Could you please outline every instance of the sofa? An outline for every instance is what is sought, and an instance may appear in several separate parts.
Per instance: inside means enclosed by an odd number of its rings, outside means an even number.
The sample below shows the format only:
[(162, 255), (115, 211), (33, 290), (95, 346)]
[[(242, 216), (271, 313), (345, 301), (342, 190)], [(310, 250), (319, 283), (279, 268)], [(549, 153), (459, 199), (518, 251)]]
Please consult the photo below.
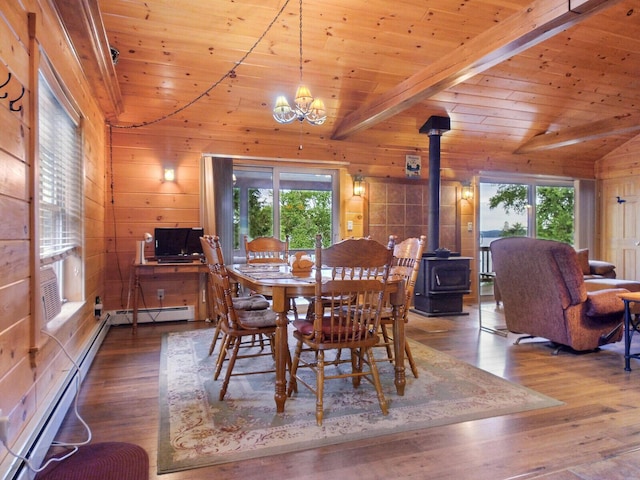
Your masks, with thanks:
[(589, 258), (589, 249), (576, 249), (579, 264), (585, 280), (596, 280), (605, 278), (614, 279), (616, 278), (615, 264), (598, 260), (593, 260)]
[[(618, 279), (617, 277), (614, 264), (603, 261), (589, 259), (589, 249), (580, 249), (576, 251), (579, 263), (584, 276), (586, 289), (590, 292), (606, 289), (617, 288), (623, 288), (632, 292), (640, 292), (640, 282), (633, 280)], [(630, 305), (631, 311), (636, 316), (640, 315), (640, 304), (634, 303)]]
[(577, 351), (587, 351), (596, 349), (602, 345), (618, 341), (622, 338), (624, 306), (617, 294), (629, 291), (621, 288), (608, 288), (595, 291), (587, 291), (585, 276), (575, 249), (566, 243), (525, 237), (510, 237), (493, 241), (490, 246), (494, 271), (500, 290), (507, 329), (512, 332), (533, 337), (542, 337), (559, 346), (565, 346)]

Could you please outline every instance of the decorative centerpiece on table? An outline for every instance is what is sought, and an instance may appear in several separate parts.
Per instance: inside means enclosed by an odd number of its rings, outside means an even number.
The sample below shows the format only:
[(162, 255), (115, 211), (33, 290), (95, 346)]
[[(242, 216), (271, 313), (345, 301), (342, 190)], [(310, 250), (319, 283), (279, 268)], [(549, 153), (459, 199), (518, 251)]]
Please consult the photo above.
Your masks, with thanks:
[(311, 258), (307, 253), (303, 252), (296, 252), (291, 258), (291, 263), (292, 273), (294, 276), (303, 277), (310, 276), (314, 263)]

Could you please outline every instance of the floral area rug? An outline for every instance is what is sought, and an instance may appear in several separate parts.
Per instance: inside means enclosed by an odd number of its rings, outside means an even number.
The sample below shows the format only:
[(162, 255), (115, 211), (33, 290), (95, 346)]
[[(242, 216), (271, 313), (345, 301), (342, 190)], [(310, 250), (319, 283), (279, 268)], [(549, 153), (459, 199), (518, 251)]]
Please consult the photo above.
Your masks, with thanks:
[[(217, 400), (223, 374), (217, 381), (213, 380), (216, 353), (209, 358), (208, 351), (213, 329), (166, 334), (163, 340), (161, 354), (160, 387), (160, 419), (158, 461), (159, 474), (336, 444), (366, 438), (561, 405), (558, 401), (474, 367), (416, 342), (411, 342), (411, 349), (419, 370), (419, 378), (415, 379), (408, 368), (405, 396), (395, 394), (393, 367), (388, 361), (377, 361), (389, 409), (387, 417), (382, 415), (373, 386), (367, 381), (354, 390), (350, 379), (329, 380), (325, 384), (323, 427), (317, 427), (315, 416), (315, 395), (299, 383), (299, 392), (287, 400), (284, 414), (276, 414), (274, 396), (275, 374), (267, 374), (232, 377), (224, 402)], [(251, 363), (256, 369), (256, 358), (236, 363), (236, 371)], [(259, 362), (273, 362), (270, 357), (262, 357)], [(348, 363), (338, 368), (351, 368)]]

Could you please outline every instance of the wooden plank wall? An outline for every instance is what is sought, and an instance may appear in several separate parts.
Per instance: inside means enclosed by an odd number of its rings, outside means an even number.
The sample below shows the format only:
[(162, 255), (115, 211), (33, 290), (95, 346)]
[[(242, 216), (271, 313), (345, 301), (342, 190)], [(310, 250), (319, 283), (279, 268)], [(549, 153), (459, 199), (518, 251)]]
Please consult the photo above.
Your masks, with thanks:
[[(107, 241), (107, 265), (105, 289), (105, 310), (131, 308), (132, 263), (135, 257), (135, 242), (142, 240), (146, 232), (153, 234), (156, 227), (200, 227), (200, 167), (201, 153), (190, 151), (187, 147), (183, 151), (167, 152), (161, 144), (139, 144), (140, 137), (146, 136), (153, 127), (145, 127), (143, 133), (137, 135), (135, 131), (112, 128), (113, 145), (108, 158), (108, 175), (111, 186), (108, 193), (105, 229)], [(155, 291), (160, 288), (166, 290), (162, 306), (194, 305), (198, 301), (199, 281), (197, 275), (179, 275), (171, 277), (148, 278), (141, 284), (142, 292), (140, 307), (157, 308), (160, 304)], [(175, 182), (162, 182), (164, 165), (175, 168), (176, 178)], [(146, 256), (153, 256), (153, 244), (146, 244)]]
[[(39, 59), (36, 47), (40, 45), (80, 109), (83, 117), (85, 187), (84, 208), (85, 242), (83, 249), (86, 305), (55, 334), (71, 355), (76, 354), (98, 325), (92, 313), (95, 296), (103, 295), (105, 260), (104, 226), (105, 222), (105, 140), (104, 119), (71, 48), (64, 42), (65, 34), (48, 0), (28, 0), (21, 2), (4, 2), (0, 8), (0, 84), (11, 74), (11, 80), (0, 93), (8, 93), (7, 98), (0, 100), (0, 207), (3, 216), (0, 225), (0, 312), (0, 408), (9, 418), (9, 445), (13, 445), (19, 436), (26, 435), (46, 409), (51, 398), (71, 365), (57, 343), (41, 333), (31, 306), (31, 297), (38, 294), (33, 288), (32, 272), (39, 268), (31, 225), (32, 190), (30, 177), (33, 166), (33, 154), (35, 142), (34, 115), (36, 88), (34, 81), (36, 70), (29, 64)], [(30, 42), (29, 13), (34, 21), (35, 42)], [(26, 90), (20, 101), (13, 104), (14, 109), (22, 107), (19, 111), (12, 111), (10, 100), (19, 97), (22, 87)], [(8, 461), (4, 448), (0, 453), (0, 462)]]

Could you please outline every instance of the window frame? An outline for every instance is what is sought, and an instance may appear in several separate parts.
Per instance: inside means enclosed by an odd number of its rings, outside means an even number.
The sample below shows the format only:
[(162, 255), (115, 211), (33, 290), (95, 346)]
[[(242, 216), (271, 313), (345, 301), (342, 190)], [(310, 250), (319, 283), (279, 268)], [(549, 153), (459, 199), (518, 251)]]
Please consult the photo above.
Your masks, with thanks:
[[(233, 164), (234, 175), (243, 171), (252, 172), (257, 172), (271, 176), (273, 208), (272, 228), (275, 235), (279, 237), (279, 232), (281, 227), (280, 198), (280, 183), (282, 175), (290, 173), (329, 176), (331, 179), (331, 199), (332, 205), (331, 234), (331, 243), (336, 242), (339, 235), (340, 209), (340, 173), (339, 169), (324, 168), (303, 168), (295, 166), (282, 165), (268, 166), (256, 166), (244, 164)], [(239, 233), (239, 243), (238, 248), (234, 249), (234, 256), (239, 259), (245, 257), (244, 246), (242, 242), (243, 235), (249, 235), (248, 226), (241, 222)]]
[[(36, 266), (37, 270), (49, 266), (53, 267), (59, 282), (59, 290), (62, 306), (61, 312), (53, 318), (47, 319), (44, 314), (38, 315), (40, 328), (45, 328), (49, 331), (55, 331), (78, 311), (85, 304), (84, 260), (82, 252), (84, 251), (84, 183), (85, 179), (84, 158), (84, 136), (82, 116), (72, 97), (42, 51), (37, 73), (37, 103), (36, 116), (37, 130), (34, 179), (34, 212), (35, 226), (34, 245)], [(70, 243), (66, 247), (44, 254), (42, 244), (43, 232), (41, 221), (43, 209), (41, 198), (41, 180), (43, 172), (42, 125), (43, 117), (51, 113), (50, 121), (55, 122), (56, 115), (64, 114), (74, 126), (75, 145), (72, 149), (75, 153), (74, 161), (64, 169), (66, 174), (72, 173), (77, 175), (73, 181), (74, 198), (68, 202), (74, 201), (79, 204), (71, 209), (74, 213), (71, 215), (74, 234)], [(55, 103), (53, 112), (46, 112), (43, 107), (42, 95), (51, 95)], [(38, 292), (38, 298), (43, 298), (42, 284), (34, 285)], [(41, 304), (37, 301), (36, 308)], [(42, 92), (46, 87), (47, 93)]]
[[(576, 238), (580, 225), (580, 219), (577, 214), (578, 202), (582, 202), (593, 201), (593, 198), (581, 201), (578, 197), (579, 180), (564, 177), (554, 176), (536, 176), (499, 174), (491, 175), (485, 173), (479, 176), (477, 180), (479, 187), (481, 183), (494, 184), (517, 184), (527, 187), (527, 200), (528, 204), (527, 215), (527, 223), (526, 228), (528, 237), (537, 238), (537, 229), (536, 218), (537, 200), (536, 196), (538, 187), (568, 187), (574, 189), (574, 209), (573, 214), (574, 234), (573, 245), (578, 243)], [(477, 202), (478, 228), (479, 234), (478, 245), (481, 244), (480, 230), (482, 226), (480, 220), (480, 201)]]

